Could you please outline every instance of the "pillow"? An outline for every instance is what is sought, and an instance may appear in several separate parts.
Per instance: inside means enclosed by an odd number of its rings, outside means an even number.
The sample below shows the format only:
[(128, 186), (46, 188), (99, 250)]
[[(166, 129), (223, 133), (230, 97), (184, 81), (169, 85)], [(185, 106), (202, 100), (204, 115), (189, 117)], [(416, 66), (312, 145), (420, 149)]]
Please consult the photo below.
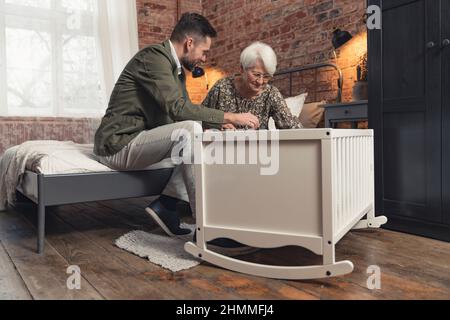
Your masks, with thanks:
[(309, 103), (304, 105), (300, 114), (300, 120), (304, 127), (307, 128), (317, 128), (319, 123), (320, 123), (323, 118), (324, 112), (323, 104), (327, 103), (325, 102), (327, 101), (320, 101), (322, 102), (317, 102)]
[(304, 93), (297, 96), (288, 98), (286, 99), (285, 100), (292, 114), (298, 117), (299, 116), (301, 112), (308, 94), (309, 93)]
[[(286, 102), (288, 107), (293, 115), (298, 117), (301, 113), (304, 105), (304, 103), (307, 97), (308, 93), (304, 93), (297, 96), (291, 97), (285, 99)], [(274, 120), (273, 120), (271, 116), (269, 119), (268, 128), (270, 130), (275, 130), (276, 128)]]

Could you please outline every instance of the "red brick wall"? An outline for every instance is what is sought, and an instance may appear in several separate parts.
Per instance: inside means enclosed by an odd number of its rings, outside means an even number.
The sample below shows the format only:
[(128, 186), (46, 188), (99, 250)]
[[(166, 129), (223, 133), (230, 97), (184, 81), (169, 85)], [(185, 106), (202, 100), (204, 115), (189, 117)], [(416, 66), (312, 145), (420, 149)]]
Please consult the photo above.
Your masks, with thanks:
[[(230, 73), (238, 71), (240, 51), (253, 41), (260, 40), (272, 46), (278, 55), (279, 69), (301, 66), (308, 64), (322, 62), (335, 62), (332, 54), (331, 37), (335, 26), (344, 29), (355, 35), (365, 31), (365, 25), (360, 21), (365, 11), (365, 0), (308, 0), (300, 1), (284, 0), (274, 1), (264, 0), (248, 1), (230, 0), (226, 1), (204, 0), (203, 4), (204, 14), (218, 30), (219, 34), (217, 41), (213, 44), (212, 55), (215, 64), (225, 72)], [(357, 57), (351, 55), (351, 51), (349, 55), (339, 57), (338, 63), (344, 70), (345, 79), (344, 90), (344, 98), (350, 101), (353, 78)], [(326, 98), (331, 99), (334, 95), (331, 85), (336, 83), (332, 75), (321, 75), (316, 88), (319, 93), (317, 99)], [(310, 83), (312, 79), (305, 79), (304, 83)], [(297, 88), (300, 93), (306, 88)], [(308, 88), (308, 93), (315, 88)], [(305, 78), (312, 78), (311, 74)]]
[(179, 17), (185, 12), (195, 12), (202, 13), (202, 0), (137, 0), (138, 27), (139, 37), (139, 45), (142, 48), (148, 45), (161, 42), (168, 39)]
[[(360, 21), (365, 11), (365, 0), (306, 0), (302, 1), (282, 0), (277, 1), (265, 0), (242, 1), (238, 0), (219, 1), (215, 0), (199, 0), (181, 1), (171, 0), (149, 1), (137, 0), (139, 27), (140, 47), (162, 41), (168, 37), (182, 12), (191, 11), (202, 13), (207, 17), (218, 31), (218, 38), (213, 42), (208, 79), (188, 79), (188, 89), (194, 102), (200, 102), (217, 79), (217, 75), (227, 75), (238, 71), (240, 51), (253, 41), (260, 40), (272, 46), (278, 55), (279, 69), (282, 69), (320, 62), (335, 62), (342, 68), (344, 76), (344, 101), (352, 101), (351, 92), (356, 73), (357, 58), (366, 50), (365, 37), (365, 25)], [(325, 99), (330, 100), (334, 99), (336, 94), (336, 75), (334, 71), (325, 69), (317, 75), (312, 72), (301, 73), (295, 81), (294, 93), (309, 91), (308, 101)], [(331, 39), (335, 26), (348, 31), (353, 35), (360, 35), (356, 40), (337, 51), (338, 59), (336, 62), (332, 53)], [(282, 89), (283, 84), (277, 83)]]
[[(342, 68), (344, 76), (344, 101), (352, 100), (351, 93), (356, 74), (356, 65), (359, 57), (366, 49), (366, 41), (365, 26), (362, 22), (362, 17), (365, 11), (365, 0), (277, 0), (254, 0), (250, 1), (234, 0), (179, 0), (171, 0), (149, 1), (137, 0), (140, 44), (141, 47), (167, 39), (182, 12), (191, 11), (202, 13), (207, 17), (218, 31), (218, 38), (213, 41), (208, 70), (208, 78), (188, 79), (188, 89), (194, 102), (201, 102), (211, 86), (221, 77), (238, 71), (240, 51), (253, 41), (260, 40), (272, 46), (278, 55), (279, 69), (282, 69), (320, 62), (329, 62), (336, 63)], [(295, 81), (294, 93), (309, 92), (308, 101), (327, 99), (332, 100), (336, 95), (336, 72), (325, 69), (317, 74), (306, 72), (298, 75)], [(331, 43), (332, 32), (336, 26), (349, 32), (353, 35), (359, 35), (353, 41), (337, 51), (338, 61), (334, 59)], [(284, 85), (278, 81), (281, 90)]]
[[(156, 43), (161, 42), (169, 38), (174, 27), (179, 18), (185, 12), (195, 12), (202, 13), (202, 0), (162, 0), (158, 1), (152, 0), (137, 0), (139, 43), (140, 48)], [(200, 104), (207, 92), (207, 84), (205, 78), (195, 79), (188, 77), (187, 82), (187, 87), (192, 101)], [(224, 74), (220, 73), (220, 76), (216, 76), (217, 72), (210, 72), (210, 78), (216, 80), (221, 78)]]
[(101, 119), (95, 118), (73, 118), (29, 117), (0, 117), (0, 157), (6, 149), (30, 140), (53, 140), (64, 141), (68, 140), (83, 144), (90, 144), (94, 143), (95, 132), (100, 124)]

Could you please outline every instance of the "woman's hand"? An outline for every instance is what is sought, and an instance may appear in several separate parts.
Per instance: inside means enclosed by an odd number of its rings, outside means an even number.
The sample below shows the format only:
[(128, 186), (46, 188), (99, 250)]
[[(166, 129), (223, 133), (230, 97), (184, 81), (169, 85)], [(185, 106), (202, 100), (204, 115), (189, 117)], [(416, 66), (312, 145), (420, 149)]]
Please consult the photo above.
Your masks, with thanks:
[(228, 124), (223, 124), (221, 128), (221, 130), (236, 130), (236, 127), (231, 123), (226, 123)]
[(250, 113), (225, 113), (224, 118), (225, 124), (231, 124), (238, 127), (249, 127), (253, 129), (258, 129), (260, 125), (259, 120), (256, 116)]

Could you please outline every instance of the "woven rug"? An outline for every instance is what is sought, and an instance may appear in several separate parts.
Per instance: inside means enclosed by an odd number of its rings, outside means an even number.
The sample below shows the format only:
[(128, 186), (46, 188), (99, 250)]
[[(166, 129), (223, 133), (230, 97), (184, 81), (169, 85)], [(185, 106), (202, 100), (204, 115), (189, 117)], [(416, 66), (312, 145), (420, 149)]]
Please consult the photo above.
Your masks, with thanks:
[(201, 263), (201, 260), (195, 258), (184, 250), (184, 244), (189, 241), (191, 241), (195, 225), (182, 224), (181, 227), (191, 229), (192, 233), (187, 235), (175, 238), (165, 235), (155, 234), (138, 230), (127, 233), (115, 241), (116, 246), (141, 257), (146, 258), (151, 262), (174, 272), (189, 269), (196, 266)]

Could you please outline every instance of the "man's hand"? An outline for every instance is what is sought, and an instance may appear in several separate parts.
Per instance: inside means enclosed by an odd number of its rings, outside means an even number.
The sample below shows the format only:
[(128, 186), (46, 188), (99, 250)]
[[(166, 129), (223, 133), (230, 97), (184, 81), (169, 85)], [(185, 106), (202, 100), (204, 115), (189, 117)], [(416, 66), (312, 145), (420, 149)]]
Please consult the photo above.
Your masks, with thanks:
[(250, 113), (225, 113), (224, 118), (224, 119), (225, 124), (230, 124), (230, 123), (235, 126), (242, 127), (249, 127), (253, 129), (258, 129), (260, 125), (259, 120), (256, 116)]

